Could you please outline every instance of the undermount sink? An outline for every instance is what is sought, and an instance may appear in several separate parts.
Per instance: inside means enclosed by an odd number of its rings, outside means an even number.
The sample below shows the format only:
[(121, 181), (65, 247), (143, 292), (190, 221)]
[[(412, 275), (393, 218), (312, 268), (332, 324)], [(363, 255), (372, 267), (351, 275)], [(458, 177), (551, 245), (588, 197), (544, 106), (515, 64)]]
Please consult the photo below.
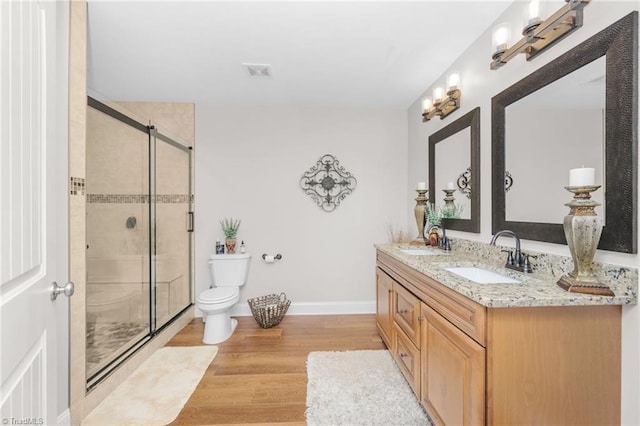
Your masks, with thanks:
[(484, 284), (513, 283), (520, 283), (520, 281), (483, 268), (475, 267), (452, 267), (448, 268), (445, 268), (445, 270), (474, 282)]
[(435, 250), (425, 249), (398, 249), (402, 252), (409, 255), (418, 256), (439, 255), (444, 254), (440, 252)]

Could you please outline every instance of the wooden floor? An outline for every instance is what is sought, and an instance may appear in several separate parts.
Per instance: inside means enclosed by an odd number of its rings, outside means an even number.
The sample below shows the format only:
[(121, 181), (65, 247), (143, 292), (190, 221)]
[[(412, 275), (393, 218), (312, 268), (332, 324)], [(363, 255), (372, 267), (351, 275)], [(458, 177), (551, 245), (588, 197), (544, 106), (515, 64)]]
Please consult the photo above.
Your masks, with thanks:
[[(322, 316), (286, 316), (278, 326), (268, 329), (259, 328), (253, 317), (239, 317), (238, 327), (230, 339), (218, 345), (219, 351), (200, 383), (173, 424), (178, 425), (232, 424), (305, 424), (306, 392), (307, 381), (306, 360), (311, 351), (332, 351), (374, 349), (386, 348), (377, 334), (374, 315)], [(166, 346), (193, 346), (202, 344), (203, 326), (201, 319), (195, 319), (174, 337)]]

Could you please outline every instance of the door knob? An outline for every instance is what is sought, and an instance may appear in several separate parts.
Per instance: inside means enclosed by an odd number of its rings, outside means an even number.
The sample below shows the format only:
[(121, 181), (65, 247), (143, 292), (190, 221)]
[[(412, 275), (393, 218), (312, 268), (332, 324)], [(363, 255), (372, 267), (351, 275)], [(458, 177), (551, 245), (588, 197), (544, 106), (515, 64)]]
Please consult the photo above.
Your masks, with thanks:
[(67, 282), (64, 286), (60, 286), (54, 281), (52, 284), (51, 300), (54, 301), (60, 294), (64, 294), (65, 296), (70, 297), (74, 294), (75, 286), (73, 282)]

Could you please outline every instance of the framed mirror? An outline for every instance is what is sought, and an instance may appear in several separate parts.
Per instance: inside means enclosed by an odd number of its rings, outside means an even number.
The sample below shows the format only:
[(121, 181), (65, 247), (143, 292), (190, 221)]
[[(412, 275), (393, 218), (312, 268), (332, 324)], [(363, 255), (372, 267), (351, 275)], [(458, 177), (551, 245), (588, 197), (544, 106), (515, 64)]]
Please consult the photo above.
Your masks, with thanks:
[(448, 187), (453, 189), (454, 203), (461, 208), (460, 219), (447, 219), (447, 229), (480, 233), (480, 108), (478, 107), (429, 136), (429, 203), (443, 207), (446, 194), (443, 190)]
[(598, 249), (637, 254), (637, 173), (638, 11), (626, 16), (492, 98), (492, 233), (508, 228), (524, 239), (566, 244), (562, 222), (569, 209), (563, 205), (572, 199), (572, 194), (563, 188), (568, 185), (569, 170), (583, 166), (596, 168), (596, 184), (603, 186), (593, 196), (603, 204), (597, 213), (604, 217), (605, 224)]

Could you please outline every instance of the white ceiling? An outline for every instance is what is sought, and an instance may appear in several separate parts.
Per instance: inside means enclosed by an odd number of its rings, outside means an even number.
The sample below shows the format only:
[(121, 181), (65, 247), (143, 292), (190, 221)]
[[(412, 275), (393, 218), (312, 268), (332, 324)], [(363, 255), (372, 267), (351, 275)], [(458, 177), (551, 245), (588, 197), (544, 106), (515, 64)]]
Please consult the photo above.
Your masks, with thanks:
[[(145, 1), (137, 2), (89, 0), (88, 75), (90, 92), (107, 99), (124, 101), (189, 102), (216, 105), (305, 105), (406, 108), (420, 96), (450, 65), (509, 5), (512, 1), (386, 1), (364, 2), (313, 1), (257, 2), (233, 1)], [(241, 63), (271, 64), (273, 75), (271, 79), (250, 79)], [(490, 60), (487, 46), (487, 67)]]

